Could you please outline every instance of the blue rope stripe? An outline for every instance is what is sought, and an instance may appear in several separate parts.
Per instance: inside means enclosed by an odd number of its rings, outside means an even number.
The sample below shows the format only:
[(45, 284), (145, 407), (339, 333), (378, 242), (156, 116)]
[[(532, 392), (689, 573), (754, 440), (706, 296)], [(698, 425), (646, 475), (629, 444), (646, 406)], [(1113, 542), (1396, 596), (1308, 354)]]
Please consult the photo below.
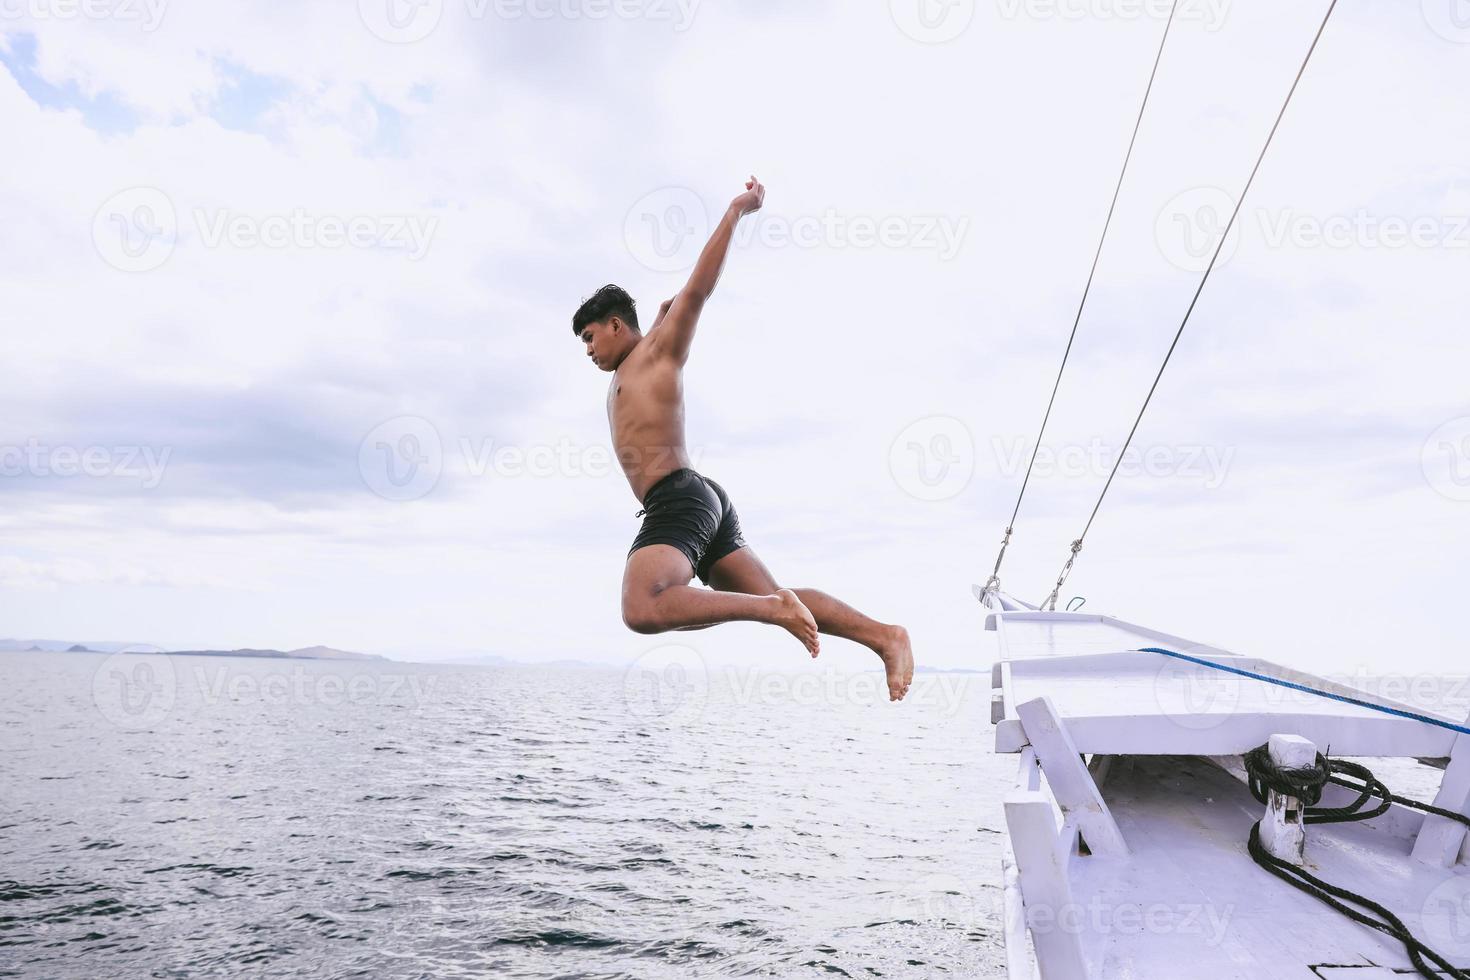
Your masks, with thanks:
[(1161, 648), (1141, 648), (1140, 652), (1159, 654), (1230, 673), (1384, 713), (1420, 722), (1470, 736), (1470, 728), (1418, 713), (1385, 706), (1348, 696), (1320, 690), (1266, 675), (1225, 665)]

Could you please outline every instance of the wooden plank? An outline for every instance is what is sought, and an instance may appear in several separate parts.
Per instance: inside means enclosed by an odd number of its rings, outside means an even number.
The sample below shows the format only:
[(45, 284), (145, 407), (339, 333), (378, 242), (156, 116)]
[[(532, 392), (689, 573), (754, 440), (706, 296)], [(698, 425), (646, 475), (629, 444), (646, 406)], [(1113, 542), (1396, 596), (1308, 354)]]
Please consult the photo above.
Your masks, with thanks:
[[(1457, 862), (1462, 846), (1466, 844), (1466, 829), (1463, 824), (1434, 814), (1428, 814), (1414, 842), (1413, 857), (1420, 862), (1437, 867), (1451, 867)], [(1456, 740), (1438, 792), (1432, 804), (1437, 807), (1459, 813), (1470, 815), (1470, 739), (1461, 734)]]
[(1008, 840), (1002, 856), (1003, 926), (1007, 980), (1040, 980), (1028, 938), (1026, 926), (1024, 901), (1022, 893), (1019, 874), (1013, 850)]
[[(1135, 650), (1144, 646), (1158, 646), (1189, 654), (1237, 661), (1238, 655), (1222, 648), (1154, 630), (1101, 614), (1040, 611), (1014, 611), (1003, 614), (999, 624), (1002, 636), (1012, 634), (1002, 646), (1010, 659), (1044, 659), (1061, 655), (1069, 646), (1077, 653), (1089, 646), (1096, 652)], [(1037, 627), (1045, 627), (1040, 639), (1043, 645), (1038, 648)]]
[[(1085, 644), (1075, 653), (1059, 652), (1047, 657), (1019, 659), (1002, 663), (1008, 705), (1042, 694), (1049, 695), (1069, 722), (1084, 717), (1169, 717), (1184, 728), (1215, 728), (1233, 716), (1250, 714), (1311, 715), (1352, 720), (1383, 719), (1398, 723), (1389, 730), (1427, 729), (1380, 751), (1354, 752), (1350, 754), (1446, 757), (1458, 733), (1453, 728), (1460, 720), (1266, 661), (1252, 658), (1233, 658), (1225, 664), (1310, 690), (1300, 690), (1186, 661), (1138, 651), (1084, 652)], [(1331, 746), (1336, 755), (1348, 752), (1336, 739), (1311, 737), (1314, 742)], [(1392, 712), (1416, 714), (1443, 724), (1430, 724)], [(1068, 645), (1059, 639), (1053, 643), (1061, 651)], [(1364, 704), (1352, 704), (1338, 698), (1356, 699)]]
[(1153, 641), (1150, 645), (1192, 655), (1211, 657), (1215, 656), (1228, 658), (1228, 662), (1234, 662), (1240, 655), (1228, 650), (1213, 645), (1166, 633), (1112, 617), (1104, 617), (1104, 622), (1109, 625), (1134, 632), (1148, 637)]
[(1005, 705), (1015, 705), (1013, 680), (1010, 662), (1000, 662), (1000, 689)]
[(1019, 770), (1018, 789), (1029, 791), (1039, 791), (1041, 774), (1039, 766), (1036, 760), (1034, 750), (1028, 746), (1021, 749)]
[(1047, 697), (1041, 697), (1018, 705), (1016, 710), (1054, 797), (1067, 814), (1075, 816), (1077, 826), (1094, 854), (1102, 856), (1126, 856), (1128, 848), (1064, 723)]
[(1014, 852), (1027, 925), (1030, 930), (1040, 974), (1048, 980), (1087, 980), (1087, 970), (1078, 933), (1061, 927), (1061, 917), (1066, 910), (1074, 908), (1064, 857), (1058, 846), (1052, 806), (1042, 793), (1014, 791), (1005, 798), (1004, 805), (1008, 834)]
[[(1422, 753), (1417, 750), (1439, 745), (1455, 734), (1412, 721), (1389, 716), (1348, 718), (1320, 714), (1262, 711), (1221, 715), (1210, 728), (1191, 728), (1168, 716), (1096, 716), (1062, 715), (1080, 752), (1119, 755), (1188, 755), (1211, 756), (1239, 755), (1265, 743), (1271, 735), (1282, 731), (1299, 734), (1320, 745), (1330, 746), (1335, 757), (1410, 757)], [(998, 726), (996, 751), (1016, 751), (1024, 741), (1004, 748)]]
[(1015, 718), (1007, 718), (996, 725), (996, 734), (994, 751), (998, 753), (1012, 753), (1020, 751), (1029, 744), (1023, 728), (1020, 721)]
[[(1193, 663), (1135, 650), (1058, 655), (1046, 658), (1017, 660), (1007, 663), (1011, 700), (1028, 700), (1029, 689), (1052, 696), (1068, 719), (1086, 715), (1168, 715), (1190, 725), (1199, 716), (1199, 727), (1209, 727), (1220, 715), (1264, 711), (1349, 717), (1383, 717), (1431, 729), (1440, 751), (1415, 754), (1423, 757), (1446, 756), (1457, 734), (1452, 728), (1426, 724), (1390, 712), (1410, 712), (1454, 727), (1461, 720), (1262, 660), (1237, 657), (1223, 664), (1322, 692), (1303, 691)], [(1326, 694), (1356, 699), (1374, 707), (1346, 703)]]
[[(1459, 719), (1348, 685), (1258, 658), (1238, 662), (1232, 661), (1229, 665), (1332, 694), (1336, 694), (1383, 707), (1410, 712), (1454, 724), (1459, 723)], [(1455, 733), (1447, 729), (1442, 730), (1453, 737)]]

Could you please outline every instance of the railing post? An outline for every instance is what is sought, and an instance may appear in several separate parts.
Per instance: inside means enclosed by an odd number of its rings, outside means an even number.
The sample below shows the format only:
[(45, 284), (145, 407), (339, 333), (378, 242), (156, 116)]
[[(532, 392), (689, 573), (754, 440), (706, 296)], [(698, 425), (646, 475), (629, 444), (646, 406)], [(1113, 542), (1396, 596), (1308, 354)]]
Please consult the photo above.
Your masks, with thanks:
[(1052, 804), (1040, 791), (1013, 791), (1004, 801), (1007, 830), (1016, 863), (1026, 922), (1030, 931), (1040, 974), (1046, 980), (1088, 980), (1079, 932), (1067, 925), (1076, 921), (1076, 912), (1067, 871), (1067, 856), (1060, 847)]
[[(1466, 827), (1461, 823), (1431, 814), (1427, 814), (1415, 841), (1412, 854), (1417, 861), (1436, 867), (1451, 867), (1455, 865), (1467, 836)], [(1452, 745), (1450, 756), (1439, 790), (1433, 802), (1439, 808), (1470, 815), (1470, 737), (1460, 734)]]

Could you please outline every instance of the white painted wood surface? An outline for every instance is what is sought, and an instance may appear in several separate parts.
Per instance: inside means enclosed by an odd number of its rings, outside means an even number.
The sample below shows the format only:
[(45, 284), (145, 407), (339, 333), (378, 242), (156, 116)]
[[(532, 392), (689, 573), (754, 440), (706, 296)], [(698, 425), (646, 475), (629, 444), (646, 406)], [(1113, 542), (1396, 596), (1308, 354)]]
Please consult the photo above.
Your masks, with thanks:
[(1025, 911), (1018, 870), (1013, 852), (1008, 839), (1002, 857), (1002, 901), (1006, 972), (1007, 980), (1040, 980), (1038, 969), (1031, 946), (1025, 922)]
[[(994, 670), (997, 751), (1022, 752), (1021, 786), (1032, 791), (1005, 801), (1012, 846), (1025, 839), (1014, 864), (1022, 904), (1068, 902), (1082, 916), (1077, 935), (1082, 973), (1064, 946), (1036, 956), (1042, 978), (1133, 980), (1187, 976), (1210, 980), (1359, 980), (1402, 976), (1412, 969), (1400, 944), (1329, 909), (1254, 865), (1245, 848), (1251, 825), (1264, 813), (1243, 783), (1239, 755), (1279, 735), (1292, 735), (1344, 757), (1450, 757), (1437, 803), (1463, 812), (1470, 808), (1470, 739), (1449, 729), (1140, 650), (1153, 645), (1325, 691), (1461, 724), (1451, 719), (1280, 666), (1095, 614), (1043, 612), (1003, 596), (986, 601), (1003, 656)], [(1458, 934), (1462, 948), (1441, 949), (1463, 965), (1470, 961), (1470, 842), (1460, 825), (1396, 805), (1374, 820), (1312, 827), (1305, 839), (1304, 862), (1313, 873), (1381, 901), (1427, 939)], [(1068, 845), (1084, 814), (1106, 814), (1128, 856), (1111, 858), (1075, 853)], [(1447, 923), (1433, 895), (1464, 896), (1463, 922)], [(1321, 805), (1338, 807), (1356, 795), (1341, 787), (1327, 786)], [(1081, 830), (1094, 851), (1112, 832)]]
[[(1413, 855), (1416, 860), (1438, 867), (1448, 867), (1456, 862), (1464, 845), (1468, 844), (1465, 824), (1435, 815), (1427, 815), (1424, 825), (1414, 844)], [(1461, 734), (1454, 744), (1449, 762), (1438, 793), (1432, 802), (1437, 807), (1459, 813), (1470, 815), (1470, 739)]]
[(1076, 906), (1070, 888), (1065, 857), (1058, 845), (1052, 803), (1040, 792), (1015, 791), (1008, 795), (1004, 803), (1009, 838), (1016, 862), (1027, 923), (1040, 974), (1048, 980), (1088, 980), (1079, 933), (1056, 927), (1057, 912)]
[[(1132, 848), (1127, 862), (1080, 859), (1070, 863), (1072, 898), (1085, 914), (1082, 944), (1093, 978), (1199, 978), (1203, 980), (1316, 980), (1313, 965), (1375, 963), (1403, 971), (1411, 968), (1401, 945), (1336, 913), (1256, 866), (1245, 849), (1249, 830), (1262, 811), (1242, 783), (1200, 758), (1136, 757), (1133, 767), (1114, 767), (1104, 797)], [(1400, 914), (1409, 926), (1427, 936), (1444, 933), (1444, 925), (1425, 929), (1426, 899), (1457, 875), (1470, 875), (1470, 869), (1432, 869), (1408, 859), (1412, 838), (1391, 829), (1412, 826), (1411, 821), (1374, 821), (1314, 827), (1305, 852), (1310, 870), (1324, 879), (1363, 892)]]
[[(1279, 732), (1298, 734), (1342, 756), (1448, 756), (1458, 733), (1407, 717), (1153, 653), (1104, 646), (1115, 641), (1140, 646), (1159, 641), (1161, 634), (1094, 615), (1025, 612), (996, 614), (1003, 640), (1013, 634), (1012, 617), (1023, 617), (1024, 628), (1046, 627), (1045, 641), (1018, 658), (1000, 660), (995, 751), (1014, 752), (1026, 743), (1015, 705), (1044, 695), (1051, 698), (1081, 752), (1106, 754), (1144, 754), (1239, 755)], [(1420, 714), (1457, 726), (1459, 721), (1263, 660), (1242, 657), (1173, 636), (1164, 647), (1330, 694), (1355, 698), (1383, 708)]]
[(1126, 856), (1128, 848), (1076, 746), (1070, 737), (1067, 728), (1049, 700), (1043, 696), (1018, 706), (1018, 714), (1052, 794), (1066, 815), (1081, 833), (1092, 853), (1099, 856), (1118, 857)]

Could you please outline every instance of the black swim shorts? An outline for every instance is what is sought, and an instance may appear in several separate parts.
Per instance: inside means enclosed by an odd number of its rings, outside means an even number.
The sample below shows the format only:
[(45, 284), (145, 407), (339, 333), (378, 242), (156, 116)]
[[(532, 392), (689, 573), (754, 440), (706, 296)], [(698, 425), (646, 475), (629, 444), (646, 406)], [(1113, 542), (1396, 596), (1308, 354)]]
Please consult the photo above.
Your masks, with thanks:
[(643, 522), (628, 555), (648, 545), (663, 544), (675, 547), (686, 556), (699, 580), (707, 585), (710, 568), (720, 559), (745, 546), (737, 514), (724, 490), (716, 483), (687, 468), (681, 468), (660, 479), (644, 496)]

